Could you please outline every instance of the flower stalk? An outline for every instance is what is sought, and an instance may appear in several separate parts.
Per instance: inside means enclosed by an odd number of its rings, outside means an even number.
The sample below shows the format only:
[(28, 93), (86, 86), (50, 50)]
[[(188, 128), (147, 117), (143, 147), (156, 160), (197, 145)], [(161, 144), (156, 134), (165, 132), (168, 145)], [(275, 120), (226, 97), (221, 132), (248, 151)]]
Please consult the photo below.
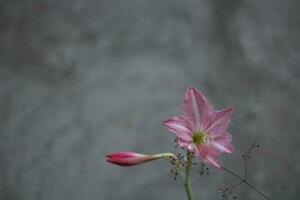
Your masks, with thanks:
[(189, 175), (192, 164), (192, 154), (189, 150), (187, 153), (187, 162), (185, 175), (184, 186), (188, 199), (188, 200), (192, 200), (192, 194), (190, 186)]

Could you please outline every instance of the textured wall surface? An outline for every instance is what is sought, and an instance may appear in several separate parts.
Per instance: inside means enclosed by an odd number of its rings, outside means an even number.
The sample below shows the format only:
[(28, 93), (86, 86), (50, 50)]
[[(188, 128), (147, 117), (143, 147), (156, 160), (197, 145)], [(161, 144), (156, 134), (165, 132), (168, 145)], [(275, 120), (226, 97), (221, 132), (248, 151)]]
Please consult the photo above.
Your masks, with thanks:
[[(104, 199), (123, 200), (142, 199), (146, 200), (161, 199), (186, 199), (181, 183), (173, 180), (168, 162), (160, 161), (130, 168), (122, 168), (105, 163), (105, 153), (117, 150), (129, 150), (147, 153), (173, 151), (173, 135), (162, 126), (162, 120), (181, 112), (180, 108), (186, 88), (192, 85), (202, 90), (218, 109), (231, 104), (237, 108), (229, 129), (234, 137), (233, 141), (236, 151), (231, 155), (222, 156), (222, 164), (242, 173), (243, 168), (241, 154), (242, 149), (256, 140), (261, 146), (250, 163), (250, 181), (275, 199), (296, 200), (300, 198), (300, 164), (299, 160), (300, 144), (300, 111), (300, 27), (299, 0), (251, 0), (247, 1), (231, 0), (177, 0), (173, 1), (161, 0), (93, 0), (89, 1), (73, 0), (25, 0), (0, 0), (0, 200), (94, 200)], [(208, 177), (193, 176), (192, 183), (195, 199), (221, 199), (218, 189), (231, 183), (233, 178), (222, 172), (213, 169)], [(244, 186), (238, 192), (240, 199), (260, 199), (257, 195)]]

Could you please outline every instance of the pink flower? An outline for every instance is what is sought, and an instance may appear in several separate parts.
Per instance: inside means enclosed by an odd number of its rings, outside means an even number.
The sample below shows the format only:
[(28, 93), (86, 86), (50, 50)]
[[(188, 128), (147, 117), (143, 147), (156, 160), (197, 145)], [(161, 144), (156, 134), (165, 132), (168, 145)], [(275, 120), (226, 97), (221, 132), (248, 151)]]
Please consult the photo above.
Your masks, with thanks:
[(219, 157), (222, 152), (230, 153), (234, 150), (231, 144), (232, 136), (226, 130), (230, 122), (231, 116), (235, 108), (229, 107), (216, 112), (211, 104), (197, 88), (190, 87), (187, 90), (183, 105), (183, 116), (176, 116), (164, 121), (164, 125), (172, 132), (176, 134), (180, 146), (192, 152), (199, 157), (205, 162), (209, 163), (219, 168), (221, 167), (218, 161)]
[(142, 154), (126, 151), (121, 151), (117, 152), (113, 152), (107, 155), (106, 156), (106, 161), (117, 165), (126, 166), (136, 165), (144, 163), (150, 161), (162, 158), (167, 158), (165, 159), (171, 160), (172, 158), (176, 158), (176, 156), (174, 154), (170, 153), (165, 153), (149, 155)]

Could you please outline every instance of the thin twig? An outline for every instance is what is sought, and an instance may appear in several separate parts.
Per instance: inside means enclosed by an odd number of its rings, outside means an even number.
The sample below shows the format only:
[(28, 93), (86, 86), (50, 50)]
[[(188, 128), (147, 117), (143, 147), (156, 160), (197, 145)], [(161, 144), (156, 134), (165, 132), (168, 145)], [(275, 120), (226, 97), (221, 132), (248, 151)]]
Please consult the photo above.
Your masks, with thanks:
[(244, 179), (247, 180), (248, 174), (248, 165), (247, 160), (248, 159), (244, 158), (245, 171), (244, 172)]
[(269, 200), (271, 200), (271, 198), (270, 198), (262, 192), (260, 191), (252, 185), (244, 178), (240, 176), (228, 169), (222, 166), (221, 169), (222, 169), (228, 173), (234, 176), (239, 179), (244, 183), (246, 184), (252, 189), (259, 194), (265, 198)]

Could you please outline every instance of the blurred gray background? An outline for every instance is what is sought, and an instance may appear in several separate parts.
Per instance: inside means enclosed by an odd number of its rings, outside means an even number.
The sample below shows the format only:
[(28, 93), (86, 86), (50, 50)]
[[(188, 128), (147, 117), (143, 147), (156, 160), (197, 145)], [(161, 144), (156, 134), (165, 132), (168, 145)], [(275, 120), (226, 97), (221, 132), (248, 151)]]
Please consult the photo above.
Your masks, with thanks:
[[(92, 0), (88, 1), (72, 0), (0, 0), (0, 200), (94, 200), (171, 199), (187, 199), (181, 183), (174, 181), (169, 171), (171, 167), (166, 161), (158, 161), (140, 166), (123, 168), (105, 163), (105, 156), (109, 151), (128, 150), (146, 153), (174, 151), (173, 135), (163, 127), (162, 120), (181, 113), (180, 107), (187, 87), (194, 86), (203, 91), (218, 109), (231, 105), (237, 107), (229, 129), (233, 136), (235, 151), (232, 155), (223, 155), (221, 163), (239, 173), (244, 172), (241, 157), (242, 149), (256, 140), (262, 147), (254, 153), (250, 166), (250, 181), (274, 199), (298, 200), (300, 196), (300, 164), (299, 160), (300, 142), (300, 77), (300, 0), (251, 0), (247, 1), (231, 0), (114, 0)], [(194, 174), (192, 183), (195, 199), (222, 199), (217, 189), (234, 183), (234, 179), (221, 171), (211, 169), (211, 176), (202, 177)], [(263, 199), (243, 185), (238, 191), (239, 199)]]

